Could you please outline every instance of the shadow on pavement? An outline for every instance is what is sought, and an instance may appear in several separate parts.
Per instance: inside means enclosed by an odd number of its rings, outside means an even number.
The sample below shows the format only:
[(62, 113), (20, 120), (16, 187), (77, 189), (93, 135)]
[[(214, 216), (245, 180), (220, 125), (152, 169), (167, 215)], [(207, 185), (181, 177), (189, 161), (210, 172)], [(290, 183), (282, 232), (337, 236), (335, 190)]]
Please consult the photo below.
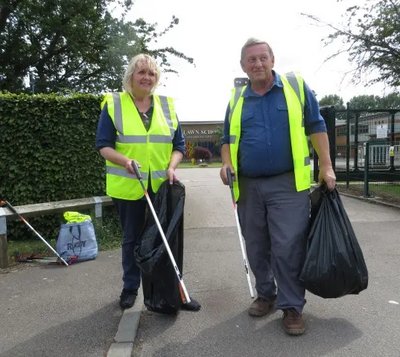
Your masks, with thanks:
[[(94, 357), (105, 356), (108, 349), (112, 342), (122, 315), (117, 300), (115, 303), (109, 304), (100, 309), (88, 316), (52, 327), (8, 350), (0, 354), (0, 357), (50, 357), (59, 356), (68, 357), (72, 356), (87, 357)], [(25, 323), (29, 324), (28, 319)]]
[[(307, 325), (307, 332), (301, 337), (287, 336), (283, 331), (280, 318), (281, 313), (277, 312), (263, 321), (249, 317), (246, 311), (233, 318), (206, 330), (197, 335), (188, 342), (184, 343), (169, 343), (152, 355), (156, 357), (176, 356), (200, 356), (205, 357), (210, 356), (244, 356), (248, 357), (263, 356), (275, 357), (294, 356), (323, 356), (345, 347), (362, 336), (362, 332), (346, 320), (341, 318), (320, 319), (311, 314), (304, 313), (304, 318)], [(351, 351), (347, 352), (351, 355)]]

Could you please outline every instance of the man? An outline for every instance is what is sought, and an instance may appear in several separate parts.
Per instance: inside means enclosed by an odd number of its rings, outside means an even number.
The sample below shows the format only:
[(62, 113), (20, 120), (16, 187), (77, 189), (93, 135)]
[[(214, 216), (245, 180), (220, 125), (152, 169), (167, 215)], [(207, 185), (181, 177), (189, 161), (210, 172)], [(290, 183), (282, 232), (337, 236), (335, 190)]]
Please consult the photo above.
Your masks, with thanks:
[[(298, 278), (305, 258), (306, 248), (306, 232), (309, 220), (310, 157), (307, 136), (309, 136), (320, 160), (320, 173), (319, 180), (326, 182), (329, 189), (333, 189), (336, 181), (329, 154), (329, 144), (324, 121), (320, 115), (318, 103), (314, 95), (300, 76), (293, 73), (284, 76), (274, 72), (274, 57), (272, 49), (266, 42), (251, 38), (244, 45), (241, 52), (241, 67), (250, 79), (248, 85), (234, 90), (226, 113), (222, 146), (222, 156), (223, 166), (220, 173), (223, 183), (227, 184), (226, 168), (230, 168), (234, 176), (234, 192), (250, 265), (256, 279), (257, 298), (250, 307), (249, 312), (250, 316), (264, 316), (275, 306), (283, 311), (283, 326), (288, 335), (301, 335), (305, 330), (302, 313), (305, 302), (305, 290)], [(276, 279), (279, 289), (275, 284)]]

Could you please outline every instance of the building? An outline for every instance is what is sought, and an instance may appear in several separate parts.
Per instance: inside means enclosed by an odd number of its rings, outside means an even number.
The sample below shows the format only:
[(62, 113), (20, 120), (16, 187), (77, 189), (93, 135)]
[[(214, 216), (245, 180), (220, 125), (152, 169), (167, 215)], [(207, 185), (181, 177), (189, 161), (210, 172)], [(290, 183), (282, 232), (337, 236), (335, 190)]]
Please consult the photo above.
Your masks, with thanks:
[[(391, 134), (391, 116), (386, 113), (377, 113), (362, 115), (358, 118), (358, 124), (357, 137), (356, 134), (356, 123), (354, 117), (350, 122), (350, 143), (360, 145), (362, 146), (365, 142), (369, 141), (373, 143), (379, 140), (380, 142), (390, 144)], [(336, 151), (338, 156), (346, 156), (347, 140), (347, 129), (346, 120), (336, 119)], [(395, 114), (394, 129), (394, 143), (397, 150), (399, 150), (400, 142), (400, 112)]]
[[(363, 148), (363, 144), (368, 141), (376, 146), (373, 150), (384, 151), (383, 155), (386, 161), (389, 150), (391, 135), (391, 116), (386, 113), (367, 113), (360, 115), (357, 121), (358, 130), (356, 134), (356, 122), (354, 115), (350, 122), (350, 141), (351, 145), (350, 158), (356, 157), (354, 148), (357, 147), (358, 159), (362, 158)], [(222, 135), (223, 125), (223, 121), (195, 121), (191, 122), (181, 122), (182, 128), (186, 143), (186, 151), (185, 160), (191, 160), (194, 148), (199, 146), (209, 149), (215, 159), (219, 159), (220, 155), (220, 146)], [(346, 158), (347, 146), (347, 131), (346, 120), (340, 119), (336, 119), (335, 125), (336, 155), (337, 159)], [(400, 112), (395, 114), (394, 131), (394, 149), (396, 158), (400, 158)], [(241, 84), (237, 78), (237, 85)], [(310, 150), (312, 154), (311, 143), (310, 145)], [(379, 143), (381, 148), (377, 147)]]
[[(350, 137), (349, 135), (351, 167), (356, 167), (363, 164), (364, 156), (364, 143), (370, 142), (370, 156), (373, 164), (380, 164), (388, 166), (391, 154), (391, 146), (393, 151), (392, 156), (394, 156), (395, 162), (400, 162), (400, 112), (397, 112), (394, 116), (393, 143), (392, 140), (392, 127), (391, 129), (392, 118), (390, 114), (386, 113), (363, 113), (357, 118), (353, 116), (350, 120)], [(347, 127), (346, 120), (340, 119), (336, 119), (335, 125), (336, 143), (336, 158), (337, 166), (344, 166), (347, 153)]]
[(223, 125), (223, 121), (202, 121), (184, 122), (184, 121), (180, 123), (181, 125), (186, 144), (186, 151), (185, 160), (190, 160), (192, 157), (193, 149), (198, 146), (206, 148), (210, 150), (214, 158), (220, 158), (220, 146), (222, 135)]

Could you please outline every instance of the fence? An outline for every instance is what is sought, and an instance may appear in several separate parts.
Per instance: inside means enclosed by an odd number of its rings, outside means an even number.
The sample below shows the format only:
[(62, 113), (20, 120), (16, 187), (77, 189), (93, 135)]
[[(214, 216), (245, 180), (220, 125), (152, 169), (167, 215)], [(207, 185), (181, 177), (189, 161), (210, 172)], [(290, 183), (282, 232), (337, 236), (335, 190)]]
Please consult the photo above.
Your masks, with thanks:
[[(394, 158), (395, 165), (400, 163), (400, 145), (396, 145), (392, 146), (386, 145), (373, 144), (366, 142), (361, 150), (362, 157), (359, 161), (359, 166), (364, 169), (363, 196), (366, 198), (375, 197), (379, 197), (387, 201), (400, 202), (400, 182), (396, 182), (395, 178), (389, 181), (381, 181), (370, 177), (372, 172), (383, 169), (390, 169)], [(397, 176), (395, 171), (389, 171), (389, 175)], [(357, 188), (357, 185), (352, 185), (353, 190)]]
[[(99, 225), (102, 225), (103, 207), (112, 205), (112, 201), (110, 197), (106, 196), (99, 197), (94, 197), (54, 202), (43, 203), (19, 206), (15, 207), (18, 213), (19, 213), (25, 217), (34, 217), (45, 214), (51, 214), (68, 211), (69, 210), (81, 210), (90, 209), (91, 213), (91, 217), (94, 217)], [(16, 219), (18, 216), (6, 208), (0, 208), (0, 268), (5, 268), (9, 266), (7, 235), (7, 220)]]
[[(400, 202), (400, 194), (398, 190), (400, 179), (400, 109), (381, 109), (371, 110), (351, 109), (348, 105), (346, 110), (337, 110), (333, 107), (321, 107), (321, 114), (324, 118), (327, 126), (330, 145), (330, 154), (337, 178), (339, 188), (348, 190), (366, 197), (378, 196), (386, 200)], [(318, 175), (318, 157), (314, 162), (314, 181)], [(345, 182), (345, 186), (341, 183)]]

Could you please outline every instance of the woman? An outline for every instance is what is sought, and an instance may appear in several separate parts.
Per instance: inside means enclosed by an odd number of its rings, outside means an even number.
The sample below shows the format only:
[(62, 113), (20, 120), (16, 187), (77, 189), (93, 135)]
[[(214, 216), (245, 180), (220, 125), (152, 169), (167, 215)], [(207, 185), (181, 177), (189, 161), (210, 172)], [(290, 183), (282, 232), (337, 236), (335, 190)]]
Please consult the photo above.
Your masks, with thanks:
[(106, 192), (113, 200), (120, 218), (123, 231), (122, 252), (123, 281), (124, 285), (120, 298), (120, 306), (124, 309), (134, 305), (140, 283), (140, 271), (136, 264), (134, 256), (134, 245), (145, 218), (146, 200), (139, 182), (134, 175), (132, 163), (136, 163), (140, 170), (151, 198), (166, 179), (172, 184), (173, 180), (178, 180), (175, 171), (185, 152), (185, 144), (180, 125), (175, 112), (172, 98), (163, 97), (153, 94), (160, 77), (160, 71), (154, 60), (148, 55), (140, 54), (131, 59), (124, 76), (123, 81), (124, 92), (107, 94), (103, 100), (96, 141), (96, 147), (105, 159), (107, 171), (106, 178)]

